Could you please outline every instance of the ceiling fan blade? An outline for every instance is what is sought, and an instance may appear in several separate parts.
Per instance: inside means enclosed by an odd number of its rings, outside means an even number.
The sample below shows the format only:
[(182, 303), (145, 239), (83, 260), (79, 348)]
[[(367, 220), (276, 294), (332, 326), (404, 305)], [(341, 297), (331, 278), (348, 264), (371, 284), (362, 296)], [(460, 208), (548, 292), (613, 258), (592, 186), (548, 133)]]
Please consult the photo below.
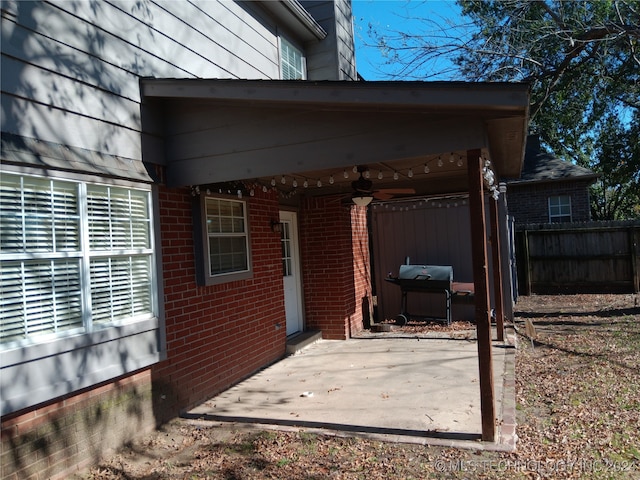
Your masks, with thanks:
[(389, 200), (393, 198), (395, 196), (392, 194), (380, 191), (374, 191), (372, 195), (375, 199), (380, 200)]

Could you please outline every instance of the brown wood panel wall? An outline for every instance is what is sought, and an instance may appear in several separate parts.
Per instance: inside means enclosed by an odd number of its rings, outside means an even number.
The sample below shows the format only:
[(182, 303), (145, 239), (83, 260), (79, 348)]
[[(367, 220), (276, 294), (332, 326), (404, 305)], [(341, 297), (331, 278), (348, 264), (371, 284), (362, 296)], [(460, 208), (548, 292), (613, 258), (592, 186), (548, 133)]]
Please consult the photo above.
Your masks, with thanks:
[[(374, 257), (373, 269), (377, 299), (377, 321), (395, 318), (400, 312), (401, 293), (399, 287), (383, 280), (388, 274), (397, 275), (399, 267), (408, 256), (412, 264), (452, 265), (454, 274), (454, 281), (473, 282), (473, 275), (471, 255), (470, 224), (468, 198), (450, 198), (372, 205), (371, 210), (372, 248)], [(409, 292), (408, 297), (408, 310), (411, 314), (439, 317), (444, 316), (444, 296)], [(453, 305), (453, 320), (473, 320), (474, 315), (473, 305)]]
[(516, 233), (516, 246), (519, 286), (519, 293), (523, 295), (533, 294), (635, 292), (640, 291), (640, 221), (628, 222), (596, 222), (560, 225), (547, 224), (518, 226)]

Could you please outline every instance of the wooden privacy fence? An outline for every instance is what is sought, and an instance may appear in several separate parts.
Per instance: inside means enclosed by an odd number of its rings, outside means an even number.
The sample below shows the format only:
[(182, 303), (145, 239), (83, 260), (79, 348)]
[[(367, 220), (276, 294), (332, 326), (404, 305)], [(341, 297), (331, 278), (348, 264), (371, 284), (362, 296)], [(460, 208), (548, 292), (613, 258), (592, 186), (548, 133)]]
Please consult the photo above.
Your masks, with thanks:
[(636, 293), (640, 291), (640, 220), (620, 222), (594, 222), (574, 224), (541, 224), (516, 226), (515, 236), (518, 291), (520, 295), (543, 294), (592, 293)]

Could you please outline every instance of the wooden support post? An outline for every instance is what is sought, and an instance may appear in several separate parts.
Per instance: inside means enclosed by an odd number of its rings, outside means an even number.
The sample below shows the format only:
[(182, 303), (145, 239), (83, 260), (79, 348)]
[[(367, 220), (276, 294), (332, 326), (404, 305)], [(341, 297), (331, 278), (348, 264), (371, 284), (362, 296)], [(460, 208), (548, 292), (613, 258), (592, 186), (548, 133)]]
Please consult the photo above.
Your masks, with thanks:
[(525, 282), (524, 290), (527, 296), (532, 296), (532, 284), (531, 261), (529, 247), (529, 232), (525, 229), (522, 234), (523, 236), (523, 251), (524, 249), (523, 258), (524, 268), (525, 278), (524, 276)]
[(503, 286), (502, 269), (500, 239), (500, 230), (498, 204), (498, 200), (490, 200), (491, 239), (493, 266), (493, 276), (494, 292), (497, 338), (498, 341), (504, 341), (504, 305)]
[(491, 344), (491, 325), (488, 280), (487, 242), (482, 171), (483, 163), (480, 149), (467, 150), (468, 177), (471, 231), (473, 274), (475, 291), (475, 316), (477, 324), (477, 337), (479, 364), (480, 393), (482, 424), (482, 441), (495, 442), (496, 423)]

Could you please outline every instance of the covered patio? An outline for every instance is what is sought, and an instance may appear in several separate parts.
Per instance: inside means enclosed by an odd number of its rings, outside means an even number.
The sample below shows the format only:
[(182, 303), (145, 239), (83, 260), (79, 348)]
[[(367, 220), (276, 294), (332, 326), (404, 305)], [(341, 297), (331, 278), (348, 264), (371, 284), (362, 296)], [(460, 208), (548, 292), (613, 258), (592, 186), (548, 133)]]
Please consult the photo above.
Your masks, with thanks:
[[(297, 207), (304, 198), (307, 212), (313, 211), (313, 199), (332, 199), (349, 208), (355, 196), (392, 198), (399, 193), (418, 197), (467, 192), (470, 212), (473, 279), (475, 294), (475, 364), (468, 366), (478, 377), (481, 426), (479, 435), (483, 441), (495, 442), (497, 420), (492, 341), (504, 342), (504, 312), (511, 299), (503, 294), (498, 199), (498, 185), (503, 179), (519, 177), (522, 166), (528, 121), (529, 87), (523, 84), (424, 82), (333, 82), (171, 79), (143, 79), (140, 85), (144, 96), (143, 125), (148, 135), (143, 138), (143, 155), (166, 167), (165, 181), (168, 187), (200, 186), (219, 189), (221, 193), (254, 195), (258, 191), (278, 191), (281, 206)], [(365, 192), (354, 190), (354, 182), (361, 173), (373, 184)], [(309, 291), (310, 275), (305, 278), (307, 316), (314, 310)], [(344, 274), (347, 254), (334, 267), (339, 278)], [(491, 304), (496, 312), (495, 334), (491, 328)], [(322, 252), (308, 250), (306, 257), (322, 258)], [(493, 278), (489, 278), (488, 248), (491, 252)], [(348, 268), (360, 268), (355, 258)], [(353, 242), (353, 237), (340, 237), (340, 241)], [(421, 374), (414, 364), (413, 376)]]
[(453, 335), (434, 334), (430, 335), (364, 334), (343, 342), (321, 340), (267, 368), (185, 414), (184, 418), (226, 423), (253, 424), (261, 428), (294, 429), (333, 435), (350, 435), (389, 441), (508, 451), (515, 450), (515, 403), (514, 372), (515, 352), (512, 335), (508, 335), (508, 342), (494, 342), (493, 366), (497, 419), (496, 442), (482, 442), (477, 349), (473, 332), (458, 332)]

